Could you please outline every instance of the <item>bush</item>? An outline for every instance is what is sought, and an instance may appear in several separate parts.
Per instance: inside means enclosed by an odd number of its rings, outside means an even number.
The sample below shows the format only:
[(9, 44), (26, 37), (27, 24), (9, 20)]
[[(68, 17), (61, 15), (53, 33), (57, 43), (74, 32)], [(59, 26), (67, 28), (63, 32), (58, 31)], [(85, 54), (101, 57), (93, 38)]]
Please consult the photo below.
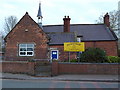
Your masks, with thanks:
[(72, 59), (74, 60), (70, 60), (70, 62), (78, 62), (78, 60), (76, 59)]
[(114, 56), (108, 56), (108, 58), (107, 62), (110, 63), (120, 63), (120, 57)]
[(80, 57), (81, 60), (79, 61), (84, 62), (97, 63), (101, 63), (106, 62), (107, 59), (105, 51), (99, 48), (89, 48), (85, 50), (86, 51), (81, 54), (81, 59)]

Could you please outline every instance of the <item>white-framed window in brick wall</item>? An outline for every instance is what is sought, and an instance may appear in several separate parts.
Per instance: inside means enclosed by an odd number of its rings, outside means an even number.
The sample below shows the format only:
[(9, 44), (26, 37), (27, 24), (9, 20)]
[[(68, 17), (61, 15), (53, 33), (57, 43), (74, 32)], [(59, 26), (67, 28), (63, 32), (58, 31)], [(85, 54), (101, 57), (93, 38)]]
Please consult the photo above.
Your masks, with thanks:
[(81, 42), (81, 38), (79, 37), (77, 37), (77, 42)]
[(34, 56), (34, 44), (19, 44), (19, 56)]

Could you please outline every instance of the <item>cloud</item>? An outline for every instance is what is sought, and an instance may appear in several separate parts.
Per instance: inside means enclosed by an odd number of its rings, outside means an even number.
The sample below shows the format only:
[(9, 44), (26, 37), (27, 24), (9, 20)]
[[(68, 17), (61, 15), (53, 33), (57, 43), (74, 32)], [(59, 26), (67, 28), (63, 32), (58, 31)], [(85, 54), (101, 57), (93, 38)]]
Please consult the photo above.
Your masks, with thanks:
[[(97, 19), (97, 17), (104, 12), (108, 12), (112, 10), (117, 9), (118, 1), (120, 0), (41, 0), (42, 3), (42, 8), (43, 20), (43, 24), (54, 24), (63, 23), (63, 19), (64, 15), (69, 15), (71, 18), (71, 23), (86, 23), (95, 22), (93, 21)], [(24, 15), (26, 11), (28, 11), (31, 17), (36, 21), (37, 21), (37, 14), (39, 2), (40, 0), (1, 0), (0, 3), (1, 8), (0, 9), (0, 23), (3, 23), (4, 21), (4, 17), (11, 16), (9, 15), (14, 15), (18, 17), (19, 20), (23, 15)]]

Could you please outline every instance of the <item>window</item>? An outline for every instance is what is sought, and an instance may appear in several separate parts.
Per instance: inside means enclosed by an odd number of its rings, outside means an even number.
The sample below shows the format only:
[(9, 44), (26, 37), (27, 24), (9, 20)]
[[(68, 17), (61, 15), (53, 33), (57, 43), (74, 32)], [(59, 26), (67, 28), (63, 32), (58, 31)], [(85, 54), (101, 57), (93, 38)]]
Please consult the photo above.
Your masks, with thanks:
[(77, 42), (81, 42), (81, 38), (79, 37), (77, 37)]
[(34, 44), (19, 44), (19, 56), (34, 56)]

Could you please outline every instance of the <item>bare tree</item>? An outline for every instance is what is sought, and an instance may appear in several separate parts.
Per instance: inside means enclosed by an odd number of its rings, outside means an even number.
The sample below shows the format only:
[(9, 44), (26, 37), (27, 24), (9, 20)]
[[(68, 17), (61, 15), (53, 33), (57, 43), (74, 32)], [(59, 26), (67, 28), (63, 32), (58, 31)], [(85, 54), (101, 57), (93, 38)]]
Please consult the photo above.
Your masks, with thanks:
[(18, 19), (17, 18), (16, 16), (10, 16), (6, 18), (5, 19), (4, 30), (7, 35), (13, 28), (16, 24)]
[(0, 51), (1, 53), (4, 49), (4, 34), (3, 36), (2, 31), (0, 31)]
[[(120, 14), (118, 11), (114, 10), (110, 12), (109, 11), (110, 19), (110, 28), (115, 32), (118, 37), (119, 39), (120, 37), (120, 29), (118, 29), (118, 17)], [(104, 23), (103, 16), (104, 18), (104, 14), (100, 15), (101, 16), (97, 19), (99, 20), (96, 20), (96, 24), (97, 23), (101, 24)]]
[[(110, 19), (110, 28), (112, 28), (114, 30), (118, 30), (118, 15), (119, 15), (118, 11), (114, 10), (110, 12), (109, 11)], [(101, 17), (98, 18), (98, 20), (96, 20), (96, 23), (104, 23), (103, 17), (105, 16), (103, 14), (99, 16)]]
[(2, 35), (0, 33), (0, 53), (2, 50)]

